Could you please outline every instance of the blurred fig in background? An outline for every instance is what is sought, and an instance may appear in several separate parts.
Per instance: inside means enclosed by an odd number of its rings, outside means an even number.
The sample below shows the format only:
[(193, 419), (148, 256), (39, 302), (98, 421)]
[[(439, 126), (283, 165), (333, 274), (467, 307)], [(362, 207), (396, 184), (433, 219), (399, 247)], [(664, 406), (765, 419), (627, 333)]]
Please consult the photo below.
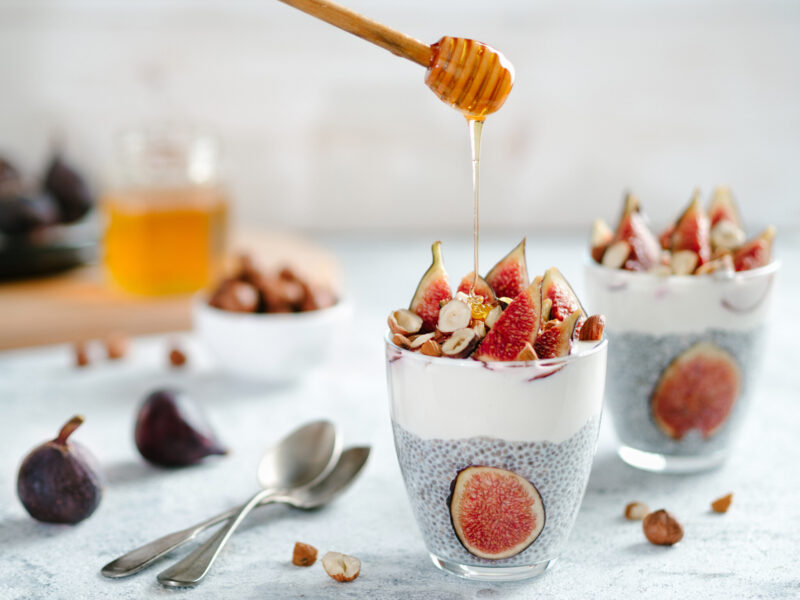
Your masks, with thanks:
[(27, 455), (21, 464), (18, 475), (17, 490), (20, 501), (31, 516), (40, 521), (56, 523), (76, 523), (90, 516), (98, 506), (102, 496), (102, 476), (94, 458), (84, 447), (74, 442), (68, 442), (68, 438), (83, 422), (83, 416), (75, 416), (63, 426), (57, 438), (38, 446)]
[(163, 466), (183, 466), (196, 464), (209, 455), (223, 455), (228, 452), (217, 440), (199, 406), (182, 392), (172, 389), (156, 390), (147, 397), (138, 412), (135, 430), (135, 441), (139, 451), (145, 459), (152, 463)]
[(58, 223), (60, 216), (59, 208), (54, 199), (47, 195), (41, 194), (16, 194), (4, 196), (0, 194), (0, 232), (12, 235), (25, 234), (38, 228)]
[(44, 181), (44, 187), (56, 200), (61, 208), (62, 222), (71, 223), (83, 217), (93, 206), (93, 199), (84, 179), (57, 154), (52, 160), (47, 170)]
[(15, 194), (19, 192), (21, 188), (21, 179), (18, 170), (8, 160), (1, 156), (0, 157), (0, 196), (3, 196)]

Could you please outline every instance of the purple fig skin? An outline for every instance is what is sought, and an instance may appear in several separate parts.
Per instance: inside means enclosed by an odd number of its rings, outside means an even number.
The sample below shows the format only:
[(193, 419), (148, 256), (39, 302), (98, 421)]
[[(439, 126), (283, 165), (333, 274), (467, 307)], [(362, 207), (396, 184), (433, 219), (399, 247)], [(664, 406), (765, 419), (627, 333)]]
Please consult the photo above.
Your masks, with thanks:
[(194, 465), (209, 455), (224, 455), (228, 452), (217, 440), (199, 407), (180, 391), (167, 389), (154, 391), (145, 400), (138, 413), (134, 434), (137, 447), (142, 456), (153, 464), (170, 467)]
[(45, 176), (44, 187), (57, 201), (61, 209), (62, 222), (69, 223), (76, 221), (85, 215), (93, 207), (93, 198), (83, 177), (67, 164), (59, 156), (55, 156), (52, 160)]
[(83, 417), (76, 416), (66, 424), (57, 438), (33, 449), (24, 459), (18, 473), (17, 490), (20, 501), (33, 518), (43, 522), (75, 524), (85, 519), (96, 510), (102, 497), (103, 477), (92, 454), (77, 442), (67, 442), (67, 438), (83, 421)]

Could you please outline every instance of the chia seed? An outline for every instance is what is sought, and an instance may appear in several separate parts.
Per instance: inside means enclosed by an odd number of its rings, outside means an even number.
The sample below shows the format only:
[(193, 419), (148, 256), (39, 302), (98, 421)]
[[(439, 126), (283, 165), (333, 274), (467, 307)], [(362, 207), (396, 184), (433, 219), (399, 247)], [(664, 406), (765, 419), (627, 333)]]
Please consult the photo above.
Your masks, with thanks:
[[(607, 331), (609, 343), (606, 403), (620, 442), (638, 450), (676, 456), (698, 456), (723, 452), (728, 448), (746, 413), (752, 397), (761, 360), (764, 354), (765, 334), (764, 327), (749, 331), (708, 330), (700, 334), (660, 335)], [(651, 397), (665, 369), (683, 352), (703, 340), (723, 349), (734, 357), (740, 369), (741, 387), (727, 420), (707, 439), (697, 430), (690, 431), (680, 440), (671, 439), (657, 425), (651, 412)]]
[[(489, 437), (475, 437), (452, 440), (422, 439), (393, 422), (394, 436), (398, 459), (405, 482), (411, 505), (428, 550), (440, 557), (460, 564), (480, 566), (492, 565), (501, 566), (527, 565), (556, 558), (566, 542), (578, 513), (588, 479), (598, 437), (600, 418), (596, 416), (589, 419), (577, 433), (561, 443), (508, 441)], [(545, 511), (545, 525), (539, 537), (525, 550), (515, 556), (498, 560), (483, 559), (468, 552), (458, 539), (452, 525), (449, 507), (452, 483), (460, 471), (471, 465), (492, 466), (512, 471), (533, 483), (541, 496)]]

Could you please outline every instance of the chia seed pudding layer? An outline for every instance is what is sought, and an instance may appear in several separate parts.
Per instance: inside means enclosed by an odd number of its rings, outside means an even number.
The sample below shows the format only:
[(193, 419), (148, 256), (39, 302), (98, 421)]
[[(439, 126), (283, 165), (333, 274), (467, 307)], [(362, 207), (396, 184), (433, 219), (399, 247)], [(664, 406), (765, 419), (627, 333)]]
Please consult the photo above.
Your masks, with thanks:
[[(745, 331), (726, 331), (713, 329), (700, 333), (687, 333), (671, 335), (654, 335), (639, 333), (606, 331), (612, 350), (608, 355), (607, 404), (618, 437), (621, 443), (639, 450), (677, 456), (695, 456), (713, 454), (727, 450), (747, 411), (754, 391), (765, 343), (765, 327)], [(690, 431), (680, 440), (671, 439), (657, 425), (651, 412), (651, 397), (665, 369), (682, 353), (699, 342), (709, 342), (723, 349), (733, 356), (740, 369), (741, 383), (740, 391), (725, 422), (707, 439), (697, 430)]]
[[(422, 439), (393, 422), (396, 451), (413, 511), (429, 551), (440, 557), (460, 564), (479, 566), (507, 566), (528, 565), (556, 558), (566, 542), (575, 520), (586, 488), (598, 437), (600, 417), (595, 414), (574, 435), (560, 443), (546, 441), (530, 442), (516, 442), (488, 437), (478, 437), (455, 439)], [(470, 554), (460, 542), (452, 526), (448, 501), (451, 494), (451, 484), (461, 470), (471, 465), (490, 466), (509, 470), (532, 482), (541, 496), (545, 511), (545, 525), (539, 537), (526, 549), (513, 557), (497, 560), (484, 559)]]

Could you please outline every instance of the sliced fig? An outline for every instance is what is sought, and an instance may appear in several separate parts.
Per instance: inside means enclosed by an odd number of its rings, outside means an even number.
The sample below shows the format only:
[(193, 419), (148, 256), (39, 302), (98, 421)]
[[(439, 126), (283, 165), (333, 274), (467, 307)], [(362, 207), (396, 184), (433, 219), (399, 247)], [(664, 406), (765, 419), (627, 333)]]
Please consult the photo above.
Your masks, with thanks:
[(757, 237), (747, 242), (734, 253), (733, 257), (734, 267), (736, 271), (742, 271), (754, 269), (768, 264), (771, 260), (771, 254), (772, 244), (776, 234), (775, 226), (769, 226)]
[(695, 191), (689, 205), (677, 222), (671, 240), (671, 251), (674, 253), (685, 250), (690, 250), (698, 254), (698, 267), (710, 260), (711, 255), (710, 236), (710, 223), (708, 217), (702, 209), (699, 196), (699, 191)]
[(595, 262), (601, 263), (606, 249), (612, 241), (614, 236), (613, 232), (603, 219), (596, 219), (593, 223), (590, 244), (591, 255)]
[(625, 199), (623, 214), (617, 229), (614, 241), (626, 241), (631, 247), (630, 255), (625, 263), (624, 268), (628, 270), (641, 271), (646, 271), (659, 262), (661, 249), (658, 241), (650, 230), (639, 210), (639, 202), (636, 196), (628, 194)]
[(542, 277), (536, 277), (534, 281), (518, 295), (499, 317), (480, 344), (474, 355), (477, 360), (490, 361), (514, 361), (526, 344), (534, 340), (538, 331), (541, 317), (541, 289)]
[(550, 314), (551, 319), (563, 320), (577, 309), (585, 316), (585, 312), (577, 296), (567, 281), (556, 267), (552, 267), (545, 272), (542, 284), (542, 299), (551, 299), (552, 303)]
[(544, 528), (546, 517), (541, 495), (532, 483), (514, 472), (499, 468), (484, 466), (470, 466), (459, 472), (453, 483), (449, 505), (452, 525), (459, 540), (468, 552), (478, 557), (490, 560), (499, 560), (515, 556), (530, 546), (538, 537)]
[(699, 430), (705, 438), (711, 437), (727, 419), (739, 394), (741, 378), (739, 366), (728, 352), (709, 342), (700, 342), (679, 355), (664, 371), (652, 395), (651, 408), (655, 422), (667, 436), (680, 441), (690, 430)]
[(534, 349), (539, 359), (554, 358), (569, 355), (571, 348), (571, 341), (575, 333), (578, 322), (583, 313), (579, 308), (565, 318), (565, 320), (561, 321), (554, 319), (547, 322), (537, 337), (534, 344)]
[(668, 250), (671, 248), (671, 244), (672, 236), (675, 230), (675, 223), (669, 225), (663, 230), (658, 239), (662, 249), (664, 250)]
[(737, 208), (730, 190), (727, 186), (719, 186), (714, 191), (708, 213), (710, 224), (712, 228), (719, 223), (723, 221), (729, 222), (741, 228), (742, 222)]
[(447, 274), (444, 267), (441, 251), (441, 241), (436, 241), (432, 246), (432, 263), (420, 281), (410, 304), (409, 309), (421, 317), (423, 322), (421, 331), (426, 332), (433, 331), (436, 327), (438, 320), (440, 307), (443, 302), (447, 302), (452, 299), (452, 295)]
[(525, 252), (525, 237), (521, 242), (492, 268), (486, 276), (485, 279), (498, 297), (506, 297), (515, 298), (527, 288), (529, 283)]
[[(475, 287), (474, 291), (475, 295), (482, 297), (485, 304), (493, 304), (496, 300), (496, 296), (491, 286), (482, 277), (478, 276), (475, 282)], [(473, 284), (474, 277), (474, 273), (472, 272), (463, 277), (458, 287), (457, 292), (469, 294)]]

